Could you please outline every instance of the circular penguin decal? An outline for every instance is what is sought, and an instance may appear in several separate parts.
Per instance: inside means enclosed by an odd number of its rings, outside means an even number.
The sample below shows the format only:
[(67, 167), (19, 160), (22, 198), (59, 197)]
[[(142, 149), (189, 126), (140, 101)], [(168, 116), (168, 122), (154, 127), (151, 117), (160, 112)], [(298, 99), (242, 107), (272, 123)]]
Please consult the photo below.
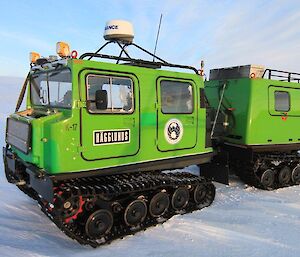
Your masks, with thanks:
[(183, 126), (179, 119), (170, 119), (166, 124), (164, 130), (164, 134), (166, 139), (168, 143), (172, 144), (176, 144), (177, 143), (182, 139), (183, 133)]

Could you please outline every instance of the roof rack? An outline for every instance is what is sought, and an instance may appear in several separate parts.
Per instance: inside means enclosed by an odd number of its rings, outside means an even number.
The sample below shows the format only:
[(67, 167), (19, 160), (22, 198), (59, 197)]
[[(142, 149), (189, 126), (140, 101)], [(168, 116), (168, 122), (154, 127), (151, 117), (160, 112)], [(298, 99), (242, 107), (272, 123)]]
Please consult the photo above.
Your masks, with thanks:
[(267, 77), (268, 79), (272, 79), (281, 81), (294, 82), (300, 83), (300, 73), (290, 72), (278, 70), (272, 69), (266, 69), (263, 74), (262, 78), (266, 78)]
[[(191, 70), (198, 74), (198, 70), (194, 67), (190, 66), (175, 64), (170, 63), (153, 54), (140, 46), (134, 43), (124, 43), (123, 45), (118, 41), (113, 40), (115, 41), (109, 41), (107, 42), (103, 45), (94, 53), (85, 53), (80, 56), (79, 59), (89, 58), (86, 60), (90, 60), (95, 57), (96, 58), (108, 59), (113, 60), (117, 60), (116, 64), (120, 64), (120, 61), (125, 61), (128, 62), (123, 64), (138, 66), (154, 68), (169, 67), (175, 68), (186, 69)], [(160, 62), (141, 60), (143, 59), (135, 59), (131, 57), (125, 49), (128, 46), (133, 46), (148, 54), (158, 60)], [(117, 43), (118, 45), (121, 49), (119, 56), (110, 55), (104, 54), (100, 54), (100, 51), (104, 49), (107, 45), (111, 44), (112, 43)], [(125, 56), (127, 57), (122, 57), (123, 54), (127, 55)]]

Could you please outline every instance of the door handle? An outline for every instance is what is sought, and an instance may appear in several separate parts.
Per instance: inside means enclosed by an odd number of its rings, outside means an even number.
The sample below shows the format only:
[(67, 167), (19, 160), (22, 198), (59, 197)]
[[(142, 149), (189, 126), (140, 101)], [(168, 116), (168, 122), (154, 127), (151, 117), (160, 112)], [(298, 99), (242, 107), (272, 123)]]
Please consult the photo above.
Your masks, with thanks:
[(124, 120), (124, 125), (131, 126), (135, 127), (135, 118), (124, 118), (123, 122)]
[(194, 117), (187, 117), (186, 121), (189, 125), (190, 124), (194, 125)]

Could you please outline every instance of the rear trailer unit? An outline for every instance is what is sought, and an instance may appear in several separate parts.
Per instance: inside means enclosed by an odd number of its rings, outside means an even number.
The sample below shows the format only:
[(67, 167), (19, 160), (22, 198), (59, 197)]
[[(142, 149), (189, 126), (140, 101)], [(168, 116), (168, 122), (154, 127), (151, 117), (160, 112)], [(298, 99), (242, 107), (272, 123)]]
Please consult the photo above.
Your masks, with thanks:
[[(6, 140), (7, 144), (3, 149), (6, 176), (8, 181), (15, 184), (24, 192), (39, 202), (43, 211), (65, 234), (83, 244), (88, 244), (94, 247), (139, 231), (166, 220), (176, 214), (194, 211), (208, 206), (214, 201), (215, 188), (209, 179), (187, 173), (169, 173), (161, 171), (182, 168), (192, 164), (202, 165), (211, 161), (213, 153), (211, 146), (207, 144), (206, 111), (204, 104), (204, 84), (196, 69), (192, 67), (168, 63), (132, 42), (133, 37), (131, 24), (124, 21), (114, 21), (105, 27), (105, 39), (110, 40), (94, 53), (87, 53), (78, 58), (76, 50), (70, 53), (68, 44), (60, 41), (57, 45), (57, 52), (60, 57), (40, 58), (37, 53), (31, 53), (31, 69), (25, 81), (15, 112), (7, 120)], [(132, 58), (125, 49), (130, 46), (135, 47), (149, 54), (158, 61), (146, 61)], [(99, 53), (105, 46), (112, 43), (120, 47), (120, 56), (112, 56)], [(25, 93), (27, 88), (26, 110), (18, 111)], [(169, 71), (164, 68), (173, 68), (181, 71)], [(107, 61), (94, 61), (98, 59)]]
[[(269, 69), (265, 70), (263, 66), (248, 65), (210, 70), (210, 80), (205, 82), (205, 92), (210, 105), (217, 110), (215, 122), (216, 127), (224, 126), (221, 134), (212, 134), (218, 154), (213, 164), (227, 165), (230, 171), (241, 177), (245, 182), (260, 188), (271, 189), (292, 185), (300, 183), (299, 153), (300, 145), (300, 105), (298, 100), (300, 96), (300, 88), (299, 84), (300, 74)], [(226, 122), (217, 123), (221, 116)]]

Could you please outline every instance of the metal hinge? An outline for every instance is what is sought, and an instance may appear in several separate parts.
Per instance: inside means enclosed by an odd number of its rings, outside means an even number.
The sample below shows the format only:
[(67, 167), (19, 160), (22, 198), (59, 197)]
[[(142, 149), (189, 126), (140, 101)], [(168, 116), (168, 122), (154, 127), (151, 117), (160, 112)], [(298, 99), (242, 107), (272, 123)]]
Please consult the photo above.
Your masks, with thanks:
[(86, 102), (85, 101), (81, 101), (77, 100), (75, 104), (76, 107), (79, 108), (85, 108), (86, 106)]
[(78, 146), (77, 148), (77, 152), (80, 153), (85, 151), (86, 149), (86, 147), (82, 146)]
[(156, 102), (155, 101), (154, 107), (155, 105), (155, 109), (160, 109), (160, 105), (161, 107), (160, 103)]

